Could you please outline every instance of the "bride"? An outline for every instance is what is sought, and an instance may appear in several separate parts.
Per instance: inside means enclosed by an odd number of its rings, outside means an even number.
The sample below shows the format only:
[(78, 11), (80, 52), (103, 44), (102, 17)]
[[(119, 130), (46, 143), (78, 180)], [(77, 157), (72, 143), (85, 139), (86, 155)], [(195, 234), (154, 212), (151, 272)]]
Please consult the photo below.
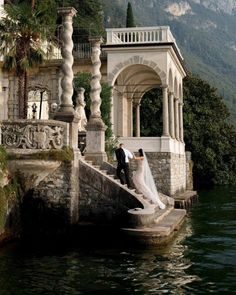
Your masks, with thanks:
[(153, 203), (158, 205), (160, 209), (165, 209), (165, 204), (161, 202), (156, 187), (150, 168), (145, 153), (144, 155), (143, 149), (139, 149), (138, 152), (139, 152), (139, 156), (137, 158), (134, 154), (134, 159), (137, 160), (138, 165), (138, 169), (134, 172), (133, 177), (132, 179), (136, 189), (141, 193), (147, 198), (153, 202)]

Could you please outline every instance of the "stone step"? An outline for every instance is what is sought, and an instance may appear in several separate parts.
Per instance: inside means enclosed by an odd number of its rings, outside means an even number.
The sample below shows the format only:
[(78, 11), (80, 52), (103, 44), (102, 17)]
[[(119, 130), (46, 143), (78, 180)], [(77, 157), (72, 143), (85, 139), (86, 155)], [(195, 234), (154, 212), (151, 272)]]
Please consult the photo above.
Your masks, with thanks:
[(186, 190), (185, 192), (178, 194), (174, 196), (175, 204), (175, 208), (190, 208), (193, 204), (193, 203), (198, 201), (198, 196), (196, 191), (194, 191)]
[(150, 206), (150, 201), (142, 194), (138, 193), (138, 191), (134, 188), (129, 188), (128, 189), (127, 184), (122, 184), (120, 183), (120, 179), (116, 176), (118, 175), (111, 174), (107, 174), (108, 171), (105, 169), (101, 169), (101, 166), (93, 164), (93, 162), (91, 161), (85, 161), (87, 164), (98, 170), (104, 175), (109, 178), (113, 180), (120, 186), (126, 190), (127, 190), (139, 200), (142, 200), (143, 205), (147, 207)]
[(168, 232), (169, 231), (171, 232), (178, 229), (182, 223), (186, 214), (186, 210), (182, 209), (173, 209), (162, 219), (159, 222), (158, 221), (154, 227), (155, 230)]
[(179, 229), (183, 222), (185, 218), (186, 214), (186, 210), (182, 209), (172, 209), (169, 213), (162, 218), (159, 222), (151, 224), (152, 225), (133, 228), (122, 228), (123, 232), (132, 240), (140, 244), (145, 245), (157, 245), (166, 244), (172, 237), (175, 231)]
[(156, 209), (155, 220), (154, 218), (154, 223), (157, 224), (166, 216), (169, 214), (170, 214), (171, 211), (175, 209), (172, 207), (167, 207), (164, 209), (159, 209), (159, 208), (157, 205), (158, 209)]
[(102, 173), (107, 175), (107, 170), (101, 170), (100, 168), (100, 170)]
[(99, 170), (100, 170), (100, 165), (93, 165), (93, 167)]

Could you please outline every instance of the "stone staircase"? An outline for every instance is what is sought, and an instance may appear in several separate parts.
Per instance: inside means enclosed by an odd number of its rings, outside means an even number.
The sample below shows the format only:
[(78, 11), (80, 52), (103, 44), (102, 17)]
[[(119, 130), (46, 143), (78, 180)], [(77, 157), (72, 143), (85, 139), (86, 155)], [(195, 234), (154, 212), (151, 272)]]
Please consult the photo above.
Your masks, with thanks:
[[(139, 193), (134, 189), (129, 189), (126, 185), (122, 185), (116, 175), (116, 168), (109, 163), (105, 162), (100, 166), (96, 165), (89, 161), (87, 161), (82, 157), (80, 160), (80, 164), (85, 170), (85, 167), (89, 168), (94, 173), (101, 176), (108, 183), (104, 186), (110, 186), (112, 191), (112, 198), (117, 198), (121, 201), (126, 202), (128, 199), (133, 201), (126, 204), (126, 211), (128, 215), (125, 226), (121, 228), (128, 238), (133, 240), (141, 244), (149, 245), (162, 244), (166, 243), (173, 235), (183, 222), (187, 211), (183, 209), (174, 209), (174, 203), (169, 203), (167, 198), (166, 203), (166, 207), (164, 210), (160, 210), (158, 206), (154, 204), (143, 195)], [(123, 199), (122, 196), (126, 196)], [(109, 189), (107, 191), (108, 194)]]
[(120, 181), (116, 175), (116, 168), (107, 162), (103, 163), (102, 166), (96, 165), (91, 161), (85, 161), (84, 157), (81, 157), (81, 160), (93, 169), (107, 178), (112, 182), (116, 184), (116, 185), (120, 187), (120, 190), (124, 190), (125, 191), (138, 200), (141, 204), (140, 204), (142, 208), (147, 208), (151, 207), (153, 208), (157, 207), (153, 204), (144, 196), (136, 191), (136, 189), (132, 188), (133, 189), (128, 188), (126, 184), (121, 184)]

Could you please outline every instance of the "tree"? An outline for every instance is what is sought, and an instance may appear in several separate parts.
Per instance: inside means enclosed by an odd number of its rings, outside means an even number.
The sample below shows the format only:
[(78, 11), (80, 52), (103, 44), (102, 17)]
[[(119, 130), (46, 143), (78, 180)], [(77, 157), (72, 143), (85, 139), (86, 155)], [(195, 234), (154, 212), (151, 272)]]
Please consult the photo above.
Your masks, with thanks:
[[(236, 129), (229, 121), (230, 114), (221, 97), (217, 94), (217, 90), (201, 79), (193, 75), (189, 75), (184, 81), (184, 138), (186, 146), (186, 150), (191, 151), (194, 164), (193, 169), (193, 173), (195, 184), (199, 185), (228, 184), (232, 184), (236, 183)], [(141, 102), (141, 136), (161, 136), (162, 130), (162, 103), (160, 90), (153, 89), (145, 94)], [(152, 119), (150, 125), (150, 116)]]
[(211, 87), (208, 83), (193, 75), (189, 75), (184, 82), (184, 100), (185, 104), (184, 113), (184, 125), (186, 149), (191, 151), (194, 164), (194, 174), (195, 182), (201, 184), (228, 184), (236, 182), (236, 131), (233, 125), (229, 123), (229, 118), (230, 114), (221, 97), (219, 97), (215, 88)]
[(127, 29), (129, 27), (135, 27), (135, 24), (133, 14), (132, 7), (130, 2), (128, 2), (127, 8), (126, 21), (126, 25)]
[(103, 13), (102, 6), (100, 0), (82, 0), (78, 1), (72, 0), (55, 0), (57, 7), (64, 6), (73, 6), (77, 11), (77, 13), (73, 20), (74, 26), (73, 39), (75, 43), (79, 43), (88, 42), (89, 36), (104, 36), (105, 31), (103, 21)]
[(27, 95), (28, 97), (27, 88), (27, 76), (30, 69), (43, 63), (43, 62), (51, 48), (52, 43), (51, 43), (54, 30), (51, 19), (46, 17), (47, 13), (47, 6), (37, 5), (33, 2), (29, 1), (23, 1), (15, 5), (13, 4), (8, 4), (4, 6), (6, 14), (0, 21), (0, 54), (2, 54), (4, 58), (3, 63), (3, 69), (14, 73), (18, 79), (18, 92), (19, 114), (19, 118), (27, 118)]
[[(141, 136), (161, 136), (163, 127), (162, 126), (162, 90), (160, 89), (152, 89), (144, 95), (141, 101), (141, 114), (140, 112), (141, 118), (141, 122), (140, 126)], [(152, 118), (152, 124), (150, 124), (150, 118)], [(134, 119), (134, 123), (135, 125), (135, 121)]]

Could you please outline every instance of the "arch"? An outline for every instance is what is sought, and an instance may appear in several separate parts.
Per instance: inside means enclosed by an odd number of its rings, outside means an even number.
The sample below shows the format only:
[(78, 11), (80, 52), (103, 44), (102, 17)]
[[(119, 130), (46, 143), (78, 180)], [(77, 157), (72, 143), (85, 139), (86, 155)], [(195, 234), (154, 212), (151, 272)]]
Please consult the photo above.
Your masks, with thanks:
[(143, 57), (138, 56), (134, 56), (130, 58), (129, 59), (119, 63), (120, 64), (115, 65), (113, 70), (108, 76), (108, 81), (112, 87), (113, 86), (117, 78), (122, 71), (128, 67), (134, 65), (142, 65), (146, 66), (150, 68), (159, 76), (161, 81), (163, 85), (166, 84), (166, 73), (159, 68), (157, 64), (155, 62), (143, 59)]
[(51, 96), (51, 92), (48, 88), (48, 87), (44, 85), (40, 84), (28, 87), (28, 105), (27, 118), (32, 119), (34, 115), (33, 114), (33, 107), (35, 111), (35, 118), (38, 119), (49, 119), (50, 107)]

